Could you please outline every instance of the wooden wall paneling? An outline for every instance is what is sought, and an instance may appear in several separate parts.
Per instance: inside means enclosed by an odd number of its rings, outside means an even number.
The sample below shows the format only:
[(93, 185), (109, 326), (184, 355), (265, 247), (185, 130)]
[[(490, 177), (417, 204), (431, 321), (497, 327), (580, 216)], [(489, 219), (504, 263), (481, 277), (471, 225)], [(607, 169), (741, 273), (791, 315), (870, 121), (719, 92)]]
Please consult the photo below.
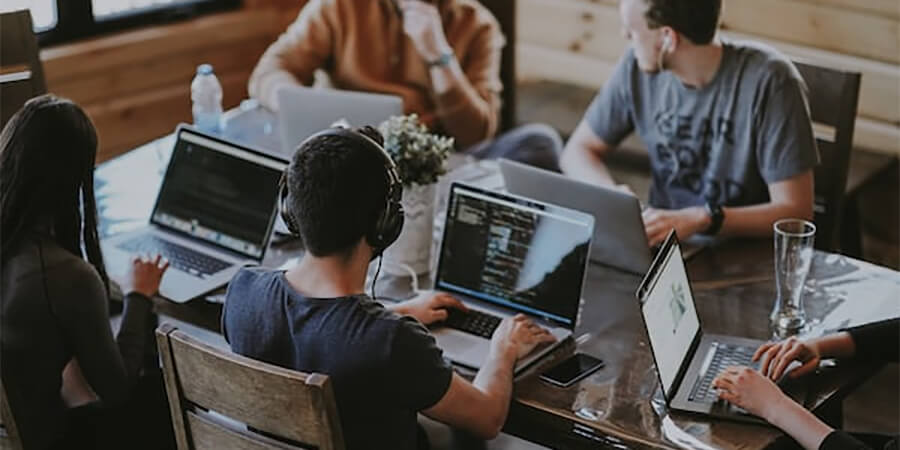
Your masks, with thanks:
[(145, 28), (41, 50), (41, 55), (48, 78), (48, 84), (81, 76), (95, 76), (98, 71), (154, 60), (168, 61), (173, 55), (205, 48), (217, 47), (267, 36), (274, 38), (278, 32), (272, 29), (272, 22), (278, 19), (273, 10), (261, 10), (255, 11), (244, 10), (213, 15), (177, 24)]
[(726, 29), (749, 33), (779, 40), (813, 46), (833, 51), (894, 63), (900, 63), (900, 22), (891, 18), (848, 9), (793, 0), (725, 0), (722, 25)]
[(518, 43), (527, 43), (550, 47), (576, 54), (582, 54), (613, 61), (618, 60), (627, 46), (627, 42), (621, 32), (622, 28), (617, 8), (613, 5), (604, 5), (578, 0), (519, 0), (517, 11), (518, 28), (524, 32), (519, 33)]
[[(96, 160), (101, 162), (173, 131), (178, 122), (191, 122), (190, 86), (186, 84), (179, 84), (120, 99), (115, 99), (89, 106), (85, 109), (100, 133), (100, 149)], [(237, 106), (243, 98), (247, 97), (246, 87), (252, 68), (251, 69), (218, 75), (224, 91), (223, 106), (229, 108)]]
[(165, 59), (150, 59), (137, 64), (131, 64), (89, 75), (56, 81), (51, 87), (54, 91), (82, 104), (90, 104), (107, 99), (178, 84), (189, 85), (196, 72), (196, 65), (200, 63), (209, 63), (213, 65), (217, 75), (244, 70), (255, 65), (264, 51), (271, 42), (271, 38), (265, 37), (243, 42), (229, 43), (223, 46), (203, 48), (175, 54)]
[(878, 15), (896, 20), (900, 20), (900, 3), (896, 0), (797, 0), (799, 1), (809, 3), (816, 5), (827, 5)]
[(892, 154), (900, 156), (900, 127), (890, 124), (870, 120), (862, 118), (857, 118), (854, 134), (854, 147), (863, 148), (880, 153)]

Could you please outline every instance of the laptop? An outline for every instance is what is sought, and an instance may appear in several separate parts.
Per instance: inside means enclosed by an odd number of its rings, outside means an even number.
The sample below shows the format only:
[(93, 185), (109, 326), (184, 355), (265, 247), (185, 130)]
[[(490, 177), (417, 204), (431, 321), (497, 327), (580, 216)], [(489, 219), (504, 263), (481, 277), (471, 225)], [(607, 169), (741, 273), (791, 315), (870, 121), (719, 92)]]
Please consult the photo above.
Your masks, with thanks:
[(507, 190), (511, 193), (593, 214), (596, 223), (590, 256), (591, 261), (611, 266), (641, 275), (645, 274), (651, 262), (652, 253), (649, 247), (641, 213), (642, 209), (638, 198), (620, 191), (572, 179), (561, 174), (505, 159), (498, 162)]
[(261, 262), (268, 246), (277, 209), (279, 181), (287, 162), (252, 149), (201, 133), (185, 125), (177, 127), (173, 152), (163, 179), (147, 226), (102, 240), (102, 249), (112, 278), (117, 281), (122, 279), (133, 255), (159, 252), (171, 262), (161, 282), (160, 295), (175, 302), (183, 303), (225, 285), (242, 266)]
[[(711, 381), (728, 366), (745, 366), (758, 368), (758, 363), (752, 363), (751, 358), (763, 341), (741, 337), (703, 333), (676, 233), (671, 231), (636, 292), (663, 394), (669, 409), (747, 422), (765, 423), (764, 420), (718, 398), (718, 394)], [(806, 395), (806, 383), (783, 377), (779, 383), (784, 392), (803, 406)]]
[(558, 339), (556, 343), (539, 347), (516, 363), (516, 374), (551, 351), (572, 333), (577, 323), (594, 222), (591, 215), (553, 205), (494, 191), (485, 190), (457, 182), (451, 185), (442, 240), (435, 277), (435, 289), (453, 295), (472, 310), (468, 313), (450, 309), (447, 319), (431, 331), (448, 359), (457, 364), (477, 370), (484, 364), (489, 353), (491, 336), (503, 318), (522, 313), (544, 327)]
[(277, 91), (279, 110), (279, 127), (282, 146), (280, 156), (290, 159), (300, 143), (313, 134), (329, 127), (336, 122), (344, 120), (354, 127), (368, 125), (377, 126), (392, 116), (402, 115), (404, 111), (402, 97), (391, 95), (298, 86), (284, 86)]

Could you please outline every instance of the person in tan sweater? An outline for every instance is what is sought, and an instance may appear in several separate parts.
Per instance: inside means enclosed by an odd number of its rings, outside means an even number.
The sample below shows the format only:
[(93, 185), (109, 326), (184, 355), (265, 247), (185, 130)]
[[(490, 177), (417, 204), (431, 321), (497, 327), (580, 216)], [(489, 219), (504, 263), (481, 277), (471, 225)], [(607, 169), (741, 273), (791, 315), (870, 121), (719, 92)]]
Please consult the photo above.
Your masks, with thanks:
[(297, 19), (263, 54), (249, 81), (249, 93), (268, 109), (279, 111), (277, 91), (281, 86), (295, 84), (312, 85), (316, 69), (323, 69), (337, 89), (375, 92), (401, 96), (407, 113), (416, 113), (430, 129), (454, 137), (458, 149), (480, 158), (506, 157), (555, 170), (562, 143), (556, 131), (545, 125), (526, 125), (495, 138), (499, 126), (500, 94), (503, 87), (499, 76), (501, 52), (505, 39), (496, 20), (489, 11), (476, 0), (310, 0), (302, 9)]

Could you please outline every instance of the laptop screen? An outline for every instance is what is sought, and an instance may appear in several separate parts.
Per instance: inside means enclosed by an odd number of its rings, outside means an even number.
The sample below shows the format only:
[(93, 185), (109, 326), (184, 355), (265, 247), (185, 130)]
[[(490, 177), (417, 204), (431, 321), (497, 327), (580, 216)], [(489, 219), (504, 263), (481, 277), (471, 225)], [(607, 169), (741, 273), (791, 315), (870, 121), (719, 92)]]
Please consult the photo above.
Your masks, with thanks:
[(438, 289), (465, 295), (553, 321), (573, 328), (576, 321), (594, 222), (591, 215), (518, 197), (483, 190), (455, 183), (451, 188), (436, 282)]
[(255, 259), (261, 259), (265, 249), (275, 214), (280, 176), (286, 163), (225, 142), (205, 137), (186, 129), (180, 129), (167, 171), (164, 177), (151, 218), (152, 223), (177, 231)]
[(641, 296), (641, 309), (649, 338), (651, 347), (664, 391), (668, 397), (677, 378), (683, 362), (687, 358), (694, 340), (700, 330), (700, 325), (689, 283), (681, 251), (676, 239), (672, 234), (662, 248), (639, 292), (644, 292)]

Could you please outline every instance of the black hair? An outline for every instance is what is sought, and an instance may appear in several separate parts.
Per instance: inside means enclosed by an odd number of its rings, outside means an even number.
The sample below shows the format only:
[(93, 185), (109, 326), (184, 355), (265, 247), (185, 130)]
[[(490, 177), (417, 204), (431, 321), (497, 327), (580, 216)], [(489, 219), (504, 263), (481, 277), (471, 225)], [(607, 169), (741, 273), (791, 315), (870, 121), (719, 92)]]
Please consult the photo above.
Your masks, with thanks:
[[(307, 250), (314, 256), (349, 255), (353, 248), (374, 224), (376, 219), (385, 207), (388, 187), (388, 182), (383, 156), (353, 139), (337, 135), (325, 135), (306, 141), (298, 148), (288, 169), (287, 184), (291, 212)], [(383, 146), (383, 138), (379, 132), (370, 126), (355, 130)]]
[(99, 244), (93, 174), (98, 141), (95, 129), (85, 112), (72, 101), (51, 95), (43, 95), (30, 100), (12, 116), (0, 134), (0, 259), (4, 260), (12, 256), (29, 234), (42, 231), (47, 231), (62, 248), (92, 264), (106, 286), (108, 281)]
[(699, 45), (709, 44), (714, 38), (719, 21), (722, 4), (722, 0), (644, 0), (648, 7), (645, 16), (651, 29), (668, 26), (687, 37), (693, 43)]

